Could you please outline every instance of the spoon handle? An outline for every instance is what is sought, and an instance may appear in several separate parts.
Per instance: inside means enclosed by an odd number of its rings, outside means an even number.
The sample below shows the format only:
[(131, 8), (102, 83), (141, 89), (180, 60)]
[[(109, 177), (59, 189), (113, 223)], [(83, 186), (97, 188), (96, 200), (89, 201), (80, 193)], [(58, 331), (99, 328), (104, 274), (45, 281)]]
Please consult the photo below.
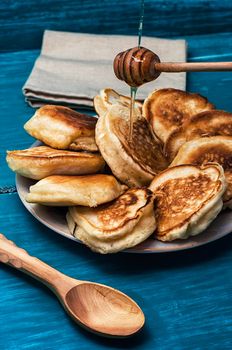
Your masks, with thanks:
[(65, 294), (69, 289), (78, 284), (78, 281), (67, 276), (63, 274), (58, 271), (35, 257), (30, 256), (25, 250), (16, 246), (15, 243), (9, 240), (2, 234), (0, 234), (0, 262), (7, 264), (28, 274), (37, 279), (46, 285), (53, 290), (58, 292), (58, 294)]
[(164, 72), (184, 72), (191, 71), (195, 72), (206, 71), (232, 71), (232, 62), (179, 62), (160, 62), (154, 64), (155, 68), (155, 71)]

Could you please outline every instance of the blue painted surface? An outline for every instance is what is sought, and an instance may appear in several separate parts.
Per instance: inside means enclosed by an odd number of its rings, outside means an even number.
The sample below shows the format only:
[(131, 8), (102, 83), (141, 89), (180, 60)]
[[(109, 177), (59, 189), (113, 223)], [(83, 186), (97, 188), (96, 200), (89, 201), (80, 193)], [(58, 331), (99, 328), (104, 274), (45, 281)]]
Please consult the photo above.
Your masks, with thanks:
[[(72, 31), (92, 33), (124, 34), (137, 35), (140, 0), (78, 0), (1, 0), (0, 5), (0, 50), (16, 50), (38, 48), (40, 47), (43, 30), (47, 29)], [(144, 35), (167, 37), (225, 32), (230, 32), (232, 25), (232, 0), (145, 0), (145, 14)]]
[[(43, 349), (65, 350), (84, 349), (118, 349), (175, 350), (232, 349), (232, 307), (231, 303), (232, 287), (232, 235), (227, 236), (219, 241), (191, 251), (158, 255), (137, 255), (119, 254), (111, 256), (101, 256), (93, 253), (83, 246), (74, 243), (45, 228), (32, 217), (24, 208), (18, 198), (17, 193), (0, 194), (0, 231), (30, 252), (68, 275), (81, 279), (88, 279), (113, 286), (128, 294), (140, 304), (146, 315), (146, 326), (142, 333), (129, 340), (112, 340), (99, 338), (81, 330), (68, 318), (51, 292), (37, 282), (4, 265), (0, 266), (0, 350)], [(116, 1), (62, 1), (56, 0), (38, 1), (31, 0), (19, 1), (3, 0), (0, 4), (0, 24), (3, 29), (0, 34), (0, 46), (3, 51), (17, 49), (17, 52), (0, 53), (0, 128), (1, 136), (0, 159), (0, 191), (11, 189), (14, 184), (14, 175), (8, 169), (5, 163), (5, 149), (27, 148), (33, 140), (24, 131), (22, 127), (26, 120), (33, 114), (33, 110), (24, 103), (21, 88), (27, 77), (39, 52), (38, 50), (23, 50), (27, 48), (39, 48), (41, 32), (45, 27), (53, 29), (80, 30), (94, 32), (110, 32), (118, 28), (118, 32), (132, 34), (137, 20), (135, 15), (138, 2), (118, 1), (119, 5), (127, 3), (126, 9), (132, 8), (131, 21), (128, 27), (124, 26), (126, 16), (115, 5)], [(177, 24), (173, 35), (187, 35), (192, 31), (200, 35), (187, 37), (189, 48), (189, 60), (232, 60), (232, 48), (231, 33), (204, 34), (214, 31), (227, 32), (231, 19), (231, 1), (148, 1), (151, 34), (154, 35), (158, 16), (161, 24), (158, 34), (168, 36)], [(232, 73), (194, 73), (188, 75), (188, 90), (198, 92), (206, 96), (220, 108), (232, 111), (231, 87)], [(206, 7), (209, 7), (209, 17), (197, 23), (192, 20), (200, 10), (206, 15)], [(104, 14), (108, 14), (111, 5), (114, 15), (101, 26)], [(216, 25), (212, 29), (213, 19)], [(95, 17), (89, 16), (95, 12)]]
[(231, 311), (231, 298), (232, 288), (231, 277), (232, 235), (228, 236), (215, 243), (192, 251), (161, 255), (141, 255), (119, 254), (105, 257), (91, 252), (86, 248), (70, 241), (45, 228), (27, 213), (15, 193), (11, 195), (1, 195), (0, 207), (1, 223), (1, 230), (19, 245), (25, 248), (33, 255), (38, 257), (67, 274), (80, 279), (88, 279), (110, 285), (121, 290), (129, 295), (139, 303), (146, 315), (146, 326), (142, 333), (129, 340), (110, 340), (99, 338), (79, 329), (66, 315), (51, 292), (30, 278), (8, 267), (1, 266), (0, 273), (1, 284), (0, 295), (0, 348), (6, 350), (33, 349), (102, 349), (106, 348), (139, 349), (231, 349), (232, 316)]

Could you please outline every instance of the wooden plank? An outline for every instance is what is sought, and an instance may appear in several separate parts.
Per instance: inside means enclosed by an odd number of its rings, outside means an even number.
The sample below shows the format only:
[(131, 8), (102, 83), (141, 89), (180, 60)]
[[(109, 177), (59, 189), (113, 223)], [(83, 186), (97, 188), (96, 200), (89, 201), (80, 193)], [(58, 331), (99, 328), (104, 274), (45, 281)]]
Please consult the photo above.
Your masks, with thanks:
[(146, 327), (142, 333), (134, 338), (126, 340), (114, 340), (99, 338), (79, 329), (66, 315), (51, 292), (37, 282), (19, 272), (1, 264), (0, 271), (1, 286), (0, 291), (0, 348), (4, 350), (27, 349), (102, 349), (106, 347), (110, 348), (137, 349), (157, 349), (161, 350), (174, 349), (231, 349), (232, 314), (231, 309), (232, 278), (231, 273), (232, 249), (232, 234), (221, 240), (195, 250), (170, 254), (146, 255), (119, 254), (107, 256), (92, 253), (86, 248), (58, 235), (40, 224), (25, 210), (18, 198), (17, 194), (1, 195), (0, 206), (0, 212), (1, 232), (34, 255), (63, 272), (76, 278), (94, 281), (110, 285), (125, 292), (137, 301), (144, 311), (147, 319)]
[[(193, 92), (197, 92), (205, 96), (216, 105), (217, 109), (223, 109), (232, 112), (231, 88), (232, 80), (232, 72), (216, 72), (208, 73), (192, 73), (187, 75), (187, 90)], [(231, 34), (218, 34), (216, 35), (206, 35), (187, 37), (186, 39), (188, 43), (188, 60), (193, 62), (200, 61), (232, 61), (232, 47)]]
[[(0, 25), (1, 29), (0, 36), (1, 50), (16, 50), (40, 48), (42, 35), (44, 29), (62, 30), (80, 32), (137, 35), (140, 2), (139, 0), (126, 1), (122, 0), (103, 1), (99, 0), (95, 1), (89, 0), (82, 1), (72, 0), (67, 1), (59, 0), (2, 0), (0, 3)], [(166, 1), (162, 0), (147, 0), (145, 3), (145, 15), (144, 34), (150, 36), (169, 37), (187, 35), (216, 33), (223, 32), (230, 32), (232, 24), (232, 2), (229, 0), (213, 0), (209, 1), (203, 0), (170, 0)]]
[(23, 149), (28, 147), (33, 141), (33, 139), (27, 135), (23, 128), (24, 122), (33, 115), (33, 109), (28, 106), (24, 101), (21, 89), (23, 84), (31, 70), (35, 59), (39, 52), (37, 51), (26, 51), (22, 52), (18, 52), (7, 54), (2, 54), (0, 58), (0, 104), (1, 116), (0, 120), (1, 136), (0, 161), (0, 165), (2, 170), (0, 176), (0, 187), (10, 186), (14, 184), (14, 173), (9, 170), (5, 160), (6, 154), (6, 150)]

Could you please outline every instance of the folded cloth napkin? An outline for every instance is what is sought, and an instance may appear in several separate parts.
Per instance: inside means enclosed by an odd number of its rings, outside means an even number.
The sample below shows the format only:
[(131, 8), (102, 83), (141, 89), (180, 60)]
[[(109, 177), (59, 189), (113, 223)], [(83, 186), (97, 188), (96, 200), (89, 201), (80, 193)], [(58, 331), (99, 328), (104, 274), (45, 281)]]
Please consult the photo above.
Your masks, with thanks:
[[(28, 103), (33, 107), (39, 107), (44, 104), (60, 104), (67, 105), (71, 107), (93, 107), (93, 97), (98, 94), (101, 89), (108, 87), (112, 88), (121, 94), (128, 95), (130, 92), (127, 84), (117, 79), (113, 71), (113, 61), (116, 54), (120, 52), (137, 45), (137, 37), (133, 36), (107, 35), (99, 35), (52, 31), (46, 30), (44, 34), (41, 53), (36, 62), (30, 75), (23, 88), (23, 92)], [(146, 47), (155, 52), (160, 57), (161, 61), (186, 61), (186, 44), (185, 40), (171, 40), (148, 37), (142, 37), (142, 46)], [(186, 73), (162, 73), (160, 77), (155, 81), (143, 85), (138, 91), (137, 98), (144, 99), (152, 90), (167, 87), (173, 87), (185, 90), (186, 80)]]

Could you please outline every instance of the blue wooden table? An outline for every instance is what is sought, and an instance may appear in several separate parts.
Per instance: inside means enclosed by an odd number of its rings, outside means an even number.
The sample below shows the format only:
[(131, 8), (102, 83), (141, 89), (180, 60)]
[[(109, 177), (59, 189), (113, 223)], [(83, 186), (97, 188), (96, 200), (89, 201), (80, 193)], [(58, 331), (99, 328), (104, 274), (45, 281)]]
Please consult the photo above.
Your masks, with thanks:
[[(25, 209), (21, 203), (16, 192), (14, 175), (7, 167), (5, 161), (5, 149), (22, 149), (31, 145), (32, 139), (23, 131), (23, 124), (33, 114), (33, 110), (25, 104), (21, 89), (39, 53), (42, 32), (44, 28), (81, 31), (85, 32), (135, 34), (138, 16), (138, 1), (93, 1), (28, 0), (20, 1), (2, 0), (0, 6), (0, 22), (2, 30), (0, 34), (0, 123), (1, 140), (0, 159), (0, 231), (35, 256), (40, 258), (61, 271), (76, 278), (104, 283), (121, 290), (136, 300), (144, 311), (146, 318), (146, 325), (142, 332), (133, 338), (121, 340), (105, 339), (90, 334), (76, 326), (67, 316), (52, 293), (37, 282), (15, 270), (0, 264), (0, 350), (43, 349), (71, 350), (78, 349), (154, 349), (162, 350), (178, 349), (232, 349), (232, 343), (232, 271), (232, 235), (195, 250), (168, 254), (148, 255), (133, 255), (122, 253), (110, 256), (102, 256), (91, 252), (85, 247), (68, 240), (41, 225)], [(184, 36), (188, 41), (188, 57), (189, 61), (220, 60), (232, 61), (231, 16), (231, 1), (157, 1), (147, 1), (148, 15), (146, 34), (168, 37), (173, 36)], [(219, 108), (232, 111), (232, 73), (196, 73), (188, 75), (187, 89), (205, 95)], [(200, 21), (196, 23), (196, 15)]]

